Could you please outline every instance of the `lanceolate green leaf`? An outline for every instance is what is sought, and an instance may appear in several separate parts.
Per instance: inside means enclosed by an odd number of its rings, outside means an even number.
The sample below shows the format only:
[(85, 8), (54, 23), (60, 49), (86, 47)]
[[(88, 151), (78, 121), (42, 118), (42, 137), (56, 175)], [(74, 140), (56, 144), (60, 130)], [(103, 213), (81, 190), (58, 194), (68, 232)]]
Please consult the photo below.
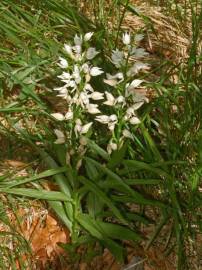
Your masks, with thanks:
[[(114, 189), (118, 189), (118, 190), (123, 192), (126, 193), (131, 196), (131, 199), (137, 203), (144, 204), (154, 204), (157, 206), (161, 207), (165, 207), (165, 206), (162, 202), (149, 200), (145, 199), (141, 194), (133, 189), (128, 185), (115, 173), (111, 170), (101, 164), (96, 161), (86, 157), (85, 159), (89, 160), (97, 166), (97, 168), (98, 168), (107, 175), (109, 180), (107, 181), (113, 181), (114, 183)], [(117, 186), (116, 184), (117, 182)]]
[(99, 196), (100, 200), (102, 200), (113, 212), (116, 217), (122, 222), (126, 224), (127, 224), (127, 222), (119, 210), (115, 205), (99, 187), (91, 181), (84, 177), (79, 177), (79, 179), (82, 183), (88, 187), (90, 191), (94, 193), (98, 196)]
[(0, 188), (0, 192), (17, 195), (22, 196), (31, 197), (37, 199), (49, 200), (58, 201), (71, 202), (72, 200), (67, 197), (67, 195), (61, 192), (57, 191), (38, 190), (31, 189), (25, 188)]
[(123, 253), (124, 255), (124, 249), (114, 241), (108, 238), (104, 231), (102, 229), (97, 223), (97, 222), (88, 216), (89, 215), (79, 213), (76, 217), (76, 218), (83, 228), (84, 227), (91, 235), (100, 240), (100, 242), (110, 250), (114, 256), (118, 261), (123, 263), (124, 259)]
[(104, 222), (100, 221), (95, 221), (95, 222), (97, 225), (109, 238), (122, 240), (135, 241), (133, 242), (139, 241), (142, 239), (141, 235), (131, 230), (126, 227), (120, 225), (109, 223)]
[(7, 182), (3, 182), (3, 184), (7, 187), (5, 188), (10, 188), (24, 184), (35, 181), (40, 180), (44, 178), (52, 176), (66, 171), (67, 169), (66, 167), (62, 167), (62, 168), (55, 169), (51, 169), (43, 172), (37, 175), (33, 176), (29, 178), (26, 178), (22, 180), (17, 181), (19, 180), (16, 180), (9, 182), (11, 183)]

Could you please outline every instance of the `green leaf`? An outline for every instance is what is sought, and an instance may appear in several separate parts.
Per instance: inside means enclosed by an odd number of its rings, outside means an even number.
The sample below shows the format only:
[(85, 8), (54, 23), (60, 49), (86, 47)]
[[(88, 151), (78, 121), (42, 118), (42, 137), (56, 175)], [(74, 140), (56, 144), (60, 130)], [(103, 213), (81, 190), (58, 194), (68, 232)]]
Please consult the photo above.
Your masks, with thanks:
[(20, 185), (24, 184), (38, 180), (40, 180), (44, 178), (52, 176), (63, 172), (67, 171), (67, 168), (66, 167), (62, 167), (60, 168), (47, 170), (37, 175), (33, 176), (29, 178), (24, 178), (26, 179), (20, 180), (12, 181), (10, 185), (7, 181), (7, 183), (4, 182), (5, 185), (6, 183), (6, 188), (10, 188)]
[(89, 139), (87, 141), (88, 146), (97, 154), (99, 155), (104, 159), (108, 161), (110, 157), (109, 157), (108, 153), (99, 146), (93, 141)]
[(91, 235), (100, 240), (101, 243), (109, 249), (118, 261), (122, 263), (124, 262), (124, 258), (123, 253), (124, 255), (124, 250), (122, 247), (112, 240), (108, 238), (104, 231), (103, 232), (101, 228), (97, 223), (97, 221), (96, 221), (88, 216), (88, 215), (79, 213), (76, 217), (76, 218), (83, 228), (84, 227)]
[(135, 241), (133, 242), (139, 241), (142, 239), (141, 235), (134, 232), (126, 227), (120, 225), (109, 223), (104, 222), (100, 221), (96, 221), (97, 226), (99, 226), (102, 231), (107, 235), (107, 237), (114, 239), (122, 240)]
[(87, 175), (89, 178), (90, 179), (94, 181), (96, 181), (97, 177), (98, 179), (99, 173), (95, 165), (89, 160), (85, 160), (85, 166)]
[(119, 220), (125, 224), (127, 224), (127, 222), (119, 210), (115, 205), (99, 187), (91, 181), (82, 176), (80, 176), (79, 179), (84, 185), (88, 187), (90, 191), (96, 194), (100, 199), (101, 200), (111, 209), (114, 214)]
[(31, 189), (25, 188), (10, 188), (12, 189), (6, 188), (0, 188), (0, 192), (17, 195), (23, 196), (30, 197), (37, 199), (50, 200), (58, 201), (62, 201), (71, 202), (72, 200), (67, 198), (66, 194), (56, 191), (38, 190)]
[(67, 227), (70, 231), (71, 233), (72, 231), (72, 218), (70, 217), (68, 217), (68, 215), (67, 211), (66, 211), (63, 203), (59, 201), (48, 201), (48, 203), (53, 210), (54, 210), (57, 215), (61, 220)]
[(161, 202), (154, 200), (145, 199), (140, 193), (131, 188), (115, 173), (106, 167), (102, 165), (96, 161), (91, 159), (87, 157), (85, 157), (85, 160), (91, 160), (91, 162), (95, 164), (99, 169), (109, 176), (109, 179), (106, 180), (110, 182), (113, 181), (114, 181), (114, 189), (117, 189), (122, 192), (126, 193), (130, 195), (132, 200), (137, 203), (148, 205), (146, 204), (155, 205), (161, 207), (165, 207), (165, 205)]

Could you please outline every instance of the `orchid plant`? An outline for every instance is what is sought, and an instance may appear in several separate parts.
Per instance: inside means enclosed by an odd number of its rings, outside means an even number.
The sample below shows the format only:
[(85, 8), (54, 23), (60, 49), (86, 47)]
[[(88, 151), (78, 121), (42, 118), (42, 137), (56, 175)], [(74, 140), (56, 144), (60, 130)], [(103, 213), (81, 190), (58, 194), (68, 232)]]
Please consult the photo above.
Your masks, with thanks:
[[(99, 55), (99, 51), (89, 45), (93, 35), (92, 31), (83, 35), (75, 35), (73, 44), (65, 44), (64, 47), (65, 58), (60, 56), (58, 64), (62, 71), (58, 77), (63, 85), (54, 89), (59, 94), (56, 94), (67, 102), (67, 109), (65, 113), (57, 112), (51, 114), (57, 121), (65, 121), (65, 132), (56, 128), (54, 131), (57, 138), (55, 144), (68, 144), (70, 147), (69, 155), (75, 150), (82, 155), (86, 151), (85, 146), (88, 138), (92, 133), (96, 139), (97, 133), (92, 131), (94, 126), (102, 125), (101, 130), (104, 126), (107, 130), (107, 138), (108, 142), (106, 147), (109, 154), (122, 146), (125, 139), (129, 139), (133, 140), (133, 126), (142, 123), (138, 115), (137, 111), (148, 99), (146, 95), (146, 90), (143, 85), (144, 81), (139, 79), (134, 79), (141, 70), (147, 70), (150, 66), (141, 61), (148, 53), (143, 49), (138, 47), (139, 43), (143, 38), (144, 35), (136, 34), (132, 42), (130, 33), (124, 33), (122, 37), (122, 50), (117, 49), (113, 50), (109, 59), (114, 69), (114, 74), (105, 73), (100, 67), (94, 65), (95, 60)], [(103, 85), (107, 87), (103, 92), (97, 91), (91, 82), (93, 77), (103, 76)], [(141, 87), (141, 91), (137, 90)]]

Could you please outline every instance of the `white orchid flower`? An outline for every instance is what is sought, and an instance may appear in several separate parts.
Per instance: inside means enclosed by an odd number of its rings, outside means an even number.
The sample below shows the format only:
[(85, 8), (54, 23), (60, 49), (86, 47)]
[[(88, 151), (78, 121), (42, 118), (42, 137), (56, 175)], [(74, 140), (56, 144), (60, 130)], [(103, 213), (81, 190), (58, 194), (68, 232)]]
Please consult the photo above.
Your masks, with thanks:
[(53, 113), (50, 115), (56, 119), (56, 120), (61, 121), (65, 120), (69, 120), (73, 119), (73, 113), (74, 112), (70, 111), (68, 112), (64, 115), (60, 113)]
[(73, 92), (74, 92), (77, 87), (77, 85), (75, 81), (74, 80), (70, 80), (66, 85), (68, 86), (66, 87), (74, 88), (70, 91)]
[(80, 134), (86, 134), (89, 130), (93, 123), (94, 122), (90, 122), (90, 123), (83, 125), (81, 129)]
[(74, 131), (76, 135), (77, 138), (78, 134), (79, 132), (80, 134), (82, 127), (82, 123), (80, 119), (77, 119), (76, 122), (74, 129)]
[(130, 107), (126, 110), (126, 114), (127, 118), (131, 118), (134, 114), (134, 108), (132, 106)]
[(140, 70), (147, 70), (149, 69), (149, 65), (139, 61), (138, 61), (128, 70), (127, 75), (129, 77), (131, 77), (139, 73)]
[(76, 45), (72, 47), (74, 48), (73, 49), (74, 51), (77, 55), (75, 59), (75, 60), (79, 60), (81, 56), (82, 49), (81, 45)]
[(134, 40), (137, 42), (140, 42), (144, 37), (144, 35), (142, 34), (137, 34), (136, 33), (135, 38)]
[(92, 86), (88, 83), (86, 83), (83, 90), (87, 92), (92, 92), (90, 93), (94, 92), (94, 90)]
[(90, 71), (88, 63), (84, 63), (81, 67), (81, 69), (85, 74), (90, 72), (89, 71), (89, 69)]
[(149, 100), (147, 96), (147, 89), (142, 88), (140, 89), (134, 89), (134, 92), (133, 90), (132, 94), (133, 101), (134, 103), (147, 102), (148, 104)]
[(84, 41), (86, 41), (86, 42), (90, 40), (94, 33), (95, 32), (89, 32), (85, 34), (84, 37)]
[(89, 104), (89, 96), (86, 92), (82, 91), (79, 96), (79, 101), (81, 105), (83, 108), (87, 105)]
[(131, 95), (131, 93), (132, 95), (136, 87), (137, 88), (143, 81), (144, 80), (137, 79), (134, 80), (130, 83), (126, 84), (126, 88), (125, 95), (127, 97)]
[(122, 40), (125, 45), (129, 45), (131, 41), (131, 38), (129, 33), (124, 33), (122, 37)]
[(110, 142), (107, 146), (107, 151), (110, 155), (112, 152), (113, 151), (117, 150), (118, 147), (116, 143), (113, 143), (111, 140)]
[(134, 80), (130, 83), (129, 88), (135, 88), (139, 86), (144, 80), (136, 79)]
[(131, 53), (132, 55), (133, 53), (133, 56), (137, 59), (142, 58), (148, 55), (148, 51), (147, 53), (144, 48), (134, 48)]
[(68, 55), (72, 55), (72, 47), (68, 44), (64, 44), (64, 49)]
[(105, 115), (102, 115), (96, 116), (95, 120), (103, 124), (107, 124), (110, 131), (113, 131), (118, 120), (117, 121), (117, 116), (114, 114), (109, 116)]
[(99, 54), (98, 50), (97, 52), (95, 48), (91, 47), (89, 48), (88, 48), (86, 53), (86, 57), (88, 60), (92, 60), (97, 54)]
[(92, 126), (93, 122), (88, 123), (84, 125), (82, 125), (82, 123), (80, 119), (78, 119), (77, 118), (76, 123), (74, 130), (77, 137), (79, 132), (79, 134), (86, 134), (90, 128)]
[(135, 125), (141, 123), (140, 119), (136, 116), (134, 116), (128, 121), (133, 125)]
[(71, 78), (71, 77), (70, 73), (66, 72), (61, 73), (63, 74), (56, 76), (59, 78), (63, 80), (70, 80)]
[(110, 106), (114, 106), (116, 102), (116, 100), (112, 94), (106, 91), (105, 92), (105, 93), (107, 101), (106, 100), (103, 104)]
[(91, 98), (94, 100), (101, 100), (105, 98), (103, 96), (105, 95), (103, 93), (95, 91), (96, 92), (94, 92), (90, 95), (90, 99)]
[(78, 84), (82, 81), (81, 80), (80, 71), (78, 65), (74, 65), (74, 69), (72, 75), (72, 76), (74, 79), (77, 85)]
[(86, 137), (85, 136), (81, 136), (79, 141), (80, 145), (85, 146), (86, 146), (88, 142)]
[(109, 116), (105, 115), (98, 115), (100, 116), (96, 116), (95, 120), (103, 124), (108, 124), (109, 122)]
[(98, 105), (96, 104), (89, 104), (86, 106), (88, 113), (92, 114), (96, 114), (101, 113), (99, 109), (98, 110)]
[(125, 129), (124, 129), (122, 133), (124, 137), (128, 138), (133, 139), (133, 135), (132, 134), (129, 130)]
[(67, 91), (67, 87), (68, 86), (64, 85), (61, 87), (57, 87), (52, 90), (57, 91), (59, 92), (62, 91), (62, 92), (65, 91)]
[(55, 118), (55, 119), (59, 121), (63, 121), (64, 119), (64, 115), (60, 113), (52, 113), (51, 116)]
[(65, 120), (72, 120), (73, 118), (73, 112), (72, 111), (68, 111), (65, 115), (65, 117), (64, 115)]
[(110, 115), (109, 118), (108, 127), (110, 131), (114, 131), (115, 127), (116, 124), (118, 120), (116, 115), (114, 114), (112, 115)]
[(120, 104), (121, 103), (125, 104), (125, 98), (121, 95), (116, 98), (116, 103)]
[(82, 44), (82, 36), (80, 36), (80, 37), (76, 34), (74, 38), (74, 43), (77, 47), (77, 45), (81, 46)]
[(134, 110), (138, 110), (144, 103), (144, 101), (139, 101), (141, 102), (136, 102), (133, 106)]
[(72, 97), (71, 101), (71, 105), (72, 104), (80, 105), (79, 94), (77, 93)]
[(68, 91), (65, 87), (63, 90), (60, 90), (58, 95), (57, 96), (62, 98), (68, 101), (68, 102), (71, 101), (71, 96), (69, 96)]
[(109, 122), (108, 125), (109, 130), (112, 132), (114, 131), (116, 123), (114, 122)]
[(59, 57), (59, 63), (57, 65), (63, 69), (64, 69), (68, 67), (68, 63), (67, 60), (61, 57)]
[(112, 75), (108, 73), (106, 74), (107, 78), (108, 79), (104, 79), (104, 82), (109, 85), (111, 86), (115, 86), (123, 81), (124, 79), (123, 73), (119, 72), (119, 73), (114, 74), (116, 75)]
[(123, 64), (124, 57), (124, 53), (121, 51), (117, 49), (112, 51), (111, 60), (114, 65), (118, 68), (122, 66), (121, 65)]
[(63, 132), (57, 129), (55, 129), (54, 132), (57, 137), (57, 140), (53, 143), (57, 144), (61, 144), (65, 143), (65, 136)]
[(105, 72), (100, 68), (98, 67), (92, 67), (90, 70), (90, 75), (93, 76), (97, 76), (102, 74), (103, 73)]
[(109, 116), (109, 120), (113, 122), (117, 122), (117, 115), (113, 114)]
[[(139, 121), (139, 120), (136, 116), (135, 112), (136, 108), (136, 105), (134, 105), (130, 107), (126, 110), (126, 113), (124, 117), (125, 120), (128, 121), (132, 124), (133, 123), (135, 123), (135, 121)], [(135, 119), (132, 119), (133, 118)]]

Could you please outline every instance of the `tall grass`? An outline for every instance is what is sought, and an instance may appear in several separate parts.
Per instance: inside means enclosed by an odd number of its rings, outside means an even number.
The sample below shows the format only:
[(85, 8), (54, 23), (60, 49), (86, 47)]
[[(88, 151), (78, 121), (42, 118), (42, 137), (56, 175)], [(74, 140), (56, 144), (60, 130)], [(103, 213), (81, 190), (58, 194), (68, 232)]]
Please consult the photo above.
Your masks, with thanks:
[[(168, 64), (155, 82), (151, 82), (150, 77), (155, 71), (151, 70), (146, 75), (142, 73), (142, 78), (149, 81), (148, 87), (155, 93), (155, 97), (141, 109), (142, 122), (134, 134), (134, 144), (127, 143), (110, 157), (100, 146), (89, 140), (88, 149), (83, 161), (83, 166), (79, 171), (73, 166), (67, 166), (65, 162), (67, 150), (64, 145), (55, 145), (52, 129), (55, 124), (50, 119), (49, 115), (57, 100), (51, 89), (57, 84), (55, 79), (59, 71), (56, 67), (56, 61), (62, 53), (63, 43), (68, 43), (74, 34), (95, 31), (95, 42), (101, 52), (102, 67), (111, 70), (108, 60), (108, 51), (119, 44), (122, 20), (127, 10), (133, 11), (130, 1), (112, 1), (106, 7), (104, 1), (87, 1), (86, 6), (92, 4), (93, 19), (85, 17), (79, 10), (80, 1), (77, 1), (77, 7), (69, 1), (20, 1), (3, 0), (0, 4), (0, 34), (2, 42), (0, 46), (0, 81), (1, 85), (0, 108), (1, 118), (0, 133), (9, 140), (11, 145), (17, 142), (32, 149), (34, 158), (38, 159), (46, 165), (43, 173), (34, 173), (25, 179), (20, 178), (10, 181), (9, 177), (2, 178), (0, 189), (2, 193), (47, 200), (49, 204), (71, 233), (73, 247), (77, 248), (79, 244), (99, 242), (103, 247), (107, 247), (119, 261), (125, 262), (123, 240), (131, 240), (134, 246), (145, 238), (140, 229), (154, 223), (152, 234), (146, 238), (146, 250), (162, 239), (166, 256), (172, 252), (177, 253), (177, 269), (191, 269), (192, 263), (188, 256), (187, 249), (191, 240), (193, 244), (202, 229), (201, 216), (201, 194), (200, 190), (202, 167), (201, 128), (202, 110), (201, 81), (200, 65), (201, 61), (200, 40), (200, 29), (202, 22), (202, 5), (197, 10), (191, 4), (192, 30), (189, 59), (180, 65)], [(49, 177), (59, 186), (57, 191), (43, 190), (43, 179)], [(178, 82), (173, 83), (171, 79), (174, 72)], [(140, 206), (138, 211), (131, 210), (133, 205)], [(162, 237), (162, 232), (166, 232), (168, 237)], [(111, 18), (115, 22), (114, 26), (110, 25)], [(11, 151), (10, 155), (15, 157), (16, 153)], [(65, 104), (56, 104), (62, 108)], [(148, 209), (153, 209), (152, 215)], [(18, 155), (22, 154), (19, 149)], [(68, 245), (63, 246), (68, 249)]]

